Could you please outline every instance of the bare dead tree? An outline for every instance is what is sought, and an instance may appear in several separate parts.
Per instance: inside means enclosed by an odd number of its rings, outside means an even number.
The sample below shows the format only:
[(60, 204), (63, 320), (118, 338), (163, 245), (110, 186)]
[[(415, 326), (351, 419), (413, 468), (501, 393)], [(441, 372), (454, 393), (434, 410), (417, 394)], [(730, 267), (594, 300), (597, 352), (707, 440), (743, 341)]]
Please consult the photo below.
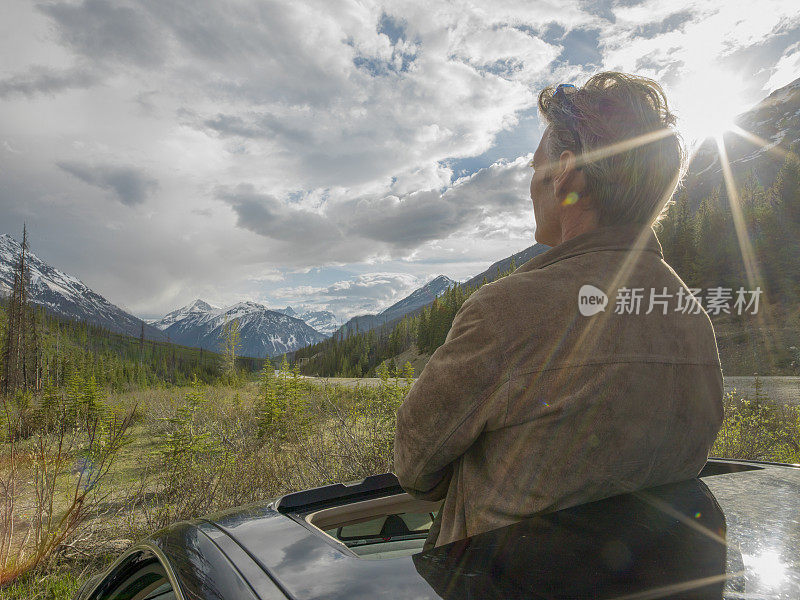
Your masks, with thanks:
[(41, 386), (41, 350), (39, 346), (34, 311), (29, 304), (30, 282), (29, 252), (26, 227), (24, 227), (20, 255), (14, 269), (12, 290), (7, 313), (6, 337), (2, 359), (2, 393), (8, 395), (19, 389), (28, 390), (39, 390)]

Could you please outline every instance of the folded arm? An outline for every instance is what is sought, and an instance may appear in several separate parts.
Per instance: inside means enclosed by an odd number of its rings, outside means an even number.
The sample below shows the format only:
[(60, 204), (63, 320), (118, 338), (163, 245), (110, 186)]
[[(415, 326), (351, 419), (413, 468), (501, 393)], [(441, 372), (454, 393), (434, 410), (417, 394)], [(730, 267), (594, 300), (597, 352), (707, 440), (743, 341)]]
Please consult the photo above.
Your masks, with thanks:
[(491, 418), (498, 418), (498, 403), (502, 402), (502, 415), (505, 411), (505, 398), (496, 398), (496, 393), (507, 378), (503, 349), (499, 347), (497, 333), (482, 301), (480, 292), (476, 292), (466, 301), (457, 314), (444, 344), (435, 351), (419, 378), (414, 384), (398, 412), (395, 439), (394, 462), (395, 471), (403, 488), (414, 497), (433, 500), (445, 497), (455, 460), (466, 452), (475, 441)]

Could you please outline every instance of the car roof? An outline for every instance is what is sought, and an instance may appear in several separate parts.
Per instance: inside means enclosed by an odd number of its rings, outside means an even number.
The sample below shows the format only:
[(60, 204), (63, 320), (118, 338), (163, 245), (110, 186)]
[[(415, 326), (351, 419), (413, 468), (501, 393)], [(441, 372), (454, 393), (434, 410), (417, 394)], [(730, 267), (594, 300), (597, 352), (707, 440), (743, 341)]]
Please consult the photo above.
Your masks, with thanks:
[(286, 496), (276, 501), (231, 510), (208, 518), (205, 522), (236, 543), (290, 598), (371, 598), (382, 595), (394, 598), (440, 598), (677, 597), (739, 597), (760, 594), (770, 597), (800, 597), (800, 467), (748, 461), (709, 460), (699, 478), (610, 498), (533, 518), (414, 555), (386, 560), (365, 560), (357, 557), (302, 519), (311, 510), (399, 492), (396, 480), (390, 473), (352, 485), (328, 486)]

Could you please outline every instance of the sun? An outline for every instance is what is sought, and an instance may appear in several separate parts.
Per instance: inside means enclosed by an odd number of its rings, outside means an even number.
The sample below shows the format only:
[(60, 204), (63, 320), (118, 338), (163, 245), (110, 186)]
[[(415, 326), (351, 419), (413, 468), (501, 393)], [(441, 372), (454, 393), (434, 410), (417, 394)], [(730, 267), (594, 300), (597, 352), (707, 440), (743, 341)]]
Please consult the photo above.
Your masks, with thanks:
[(667, 96), (678, 119), (677, 127), (690, 147), (695, 147), (709, 138), (720, 139), (724, 132), (734, 130), (736, 117), (748, 108), (747, 103), (742, 100), (741, 91), (743, 87), (739, 76), (709, 65), (707, 68), (687, 74), (675, 85), (666, 90)]

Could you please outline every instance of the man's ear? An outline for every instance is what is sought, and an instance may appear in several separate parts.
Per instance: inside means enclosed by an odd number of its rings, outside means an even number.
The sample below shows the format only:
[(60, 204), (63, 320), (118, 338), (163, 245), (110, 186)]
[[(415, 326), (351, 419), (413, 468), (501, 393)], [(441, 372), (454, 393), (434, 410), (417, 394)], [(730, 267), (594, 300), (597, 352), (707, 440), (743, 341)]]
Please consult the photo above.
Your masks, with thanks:
[(554, 172), (552, 176), (554, 189), (554, 192), (557, 198), (573, 190), (565, 189), (575, 175), (577, 170), (576, 165), (576, 156), (573, 152), (566, 150), (559, 157), (558, 162), (554, 167)]

